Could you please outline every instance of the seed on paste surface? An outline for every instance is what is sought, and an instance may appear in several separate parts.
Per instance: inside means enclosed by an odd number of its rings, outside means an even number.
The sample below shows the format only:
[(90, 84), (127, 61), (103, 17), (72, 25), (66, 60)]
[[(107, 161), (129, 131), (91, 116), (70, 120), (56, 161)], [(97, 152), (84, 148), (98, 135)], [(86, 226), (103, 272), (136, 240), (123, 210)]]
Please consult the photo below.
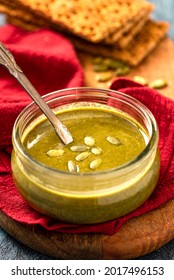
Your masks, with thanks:
[(121, 143), (119, 139), (114, 137), (109, 136), (105, 138), (107, 139), (107, 141), (112, 144), (117, 145), (121, 145)]
[(91, 149), (91, 152), (96, 155), (97, 155), (101, 154), (102, 150), (102, 149), (98, 147), (95, 147)]
[(94, 170), (95, 169), (99, 167), (101, 165), (102, 161), (99, 157), (98, 159), (93, 160), (90, 164), (90, 168)]
[(79, 172), (79, 166), (71, 160), (69, 160), (68, 163), (68, 170), (71, 172)]
[(86, 136), (84, 139), (84, 143), (89, 146), (92, 147), (90, 146), (94, 146), (95, 142), (94, 138), (90, 136)]
[(54, 150), (57, 149), (59, 150), (60, 148), (61, 150), (64, 149), (65, 145), (62, 143), (58, 143), (56, 144), (55, 144), (53, 148)]
[(74, 158), (78, 161), (82, 161), (86, 159), (90, 156), (90, 152), (83, 152), (79, 154)]
[(87, 150), (87, 147), (84, 145), (77, 145), (75, 146), (71, 146), (70, 149), (75, 152), (82, 152)]
[(58, 157), (63, 155), (64, 154), (64, 150), (62, 149), (51, 149), (53, 150), (49, 150), (47, 153), (48, 156), (54, 157)]

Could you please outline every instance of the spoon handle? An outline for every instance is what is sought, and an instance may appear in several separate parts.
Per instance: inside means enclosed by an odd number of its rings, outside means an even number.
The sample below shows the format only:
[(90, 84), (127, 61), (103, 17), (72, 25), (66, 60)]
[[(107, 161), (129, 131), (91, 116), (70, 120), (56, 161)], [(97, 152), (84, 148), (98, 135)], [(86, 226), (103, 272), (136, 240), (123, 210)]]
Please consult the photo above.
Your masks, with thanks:
[(0, 42), (0, 64), (4, 65), (9, 71), (18, 81), (23, 87), (38, 106), (47, 117), (53, 126), (56, 132), (60, 138), (64, 143), (64, 144), (68, 144), (72, 142), (73, 140), (72, 136), (68, 130), (65, 125), (64, 126), (47, 104), (42, 98), (34, 87), (28, 79), (24, 74), (20, 67), (17, 65), (13, 56), (9, 50)]

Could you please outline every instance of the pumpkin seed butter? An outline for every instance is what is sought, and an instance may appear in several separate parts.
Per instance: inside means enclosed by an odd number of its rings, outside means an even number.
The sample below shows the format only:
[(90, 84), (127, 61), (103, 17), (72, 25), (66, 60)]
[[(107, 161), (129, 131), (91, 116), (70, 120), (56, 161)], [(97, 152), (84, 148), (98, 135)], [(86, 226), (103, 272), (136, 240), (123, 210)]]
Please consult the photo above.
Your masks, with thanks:
[(32, 157), (38, 161), (48, 166), (61, 170), (69, 172), (95, 172), (115, 168), (132, 160), (146, 147), (146, 138), (143, 130), (138, 123), (137, 123), (127, 115), (108, 106), (103, 107), (81, 106), (83, 107), (68, 108), (60, 111), (58, 114), (59, 119), (65, 124), (73, 136), (74, 142), (66, 146), (61, 143), (48, 121), (44, 119), (39, 120), (34, 123), (27, 132), (23, 140), (24, 145)]

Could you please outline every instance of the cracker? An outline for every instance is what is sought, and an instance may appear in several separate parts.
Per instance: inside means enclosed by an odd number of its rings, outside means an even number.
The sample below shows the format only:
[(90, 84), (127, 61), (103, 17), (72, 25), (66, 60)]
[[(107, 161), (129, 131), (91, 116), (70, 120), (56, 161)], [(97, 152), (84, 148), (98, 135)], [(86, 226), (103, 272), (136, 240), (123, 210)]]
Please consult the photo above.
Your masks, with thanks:
[(149, 20), (145, 25), (140, 33), (134, 38), (126, 49), (121, 50), (114, 46), (104, 46), (97, 44), (88, 43), (83, 40), (78, 40), (74, 38), (70, 38), (75, 47), (79, 50), (93, 55), (109, 57), (120, 60), (125, 62), (131, 66), (136, 66), (142, 62), (144, 58), (148, 56), (148, 55), (158, 44), (165, 36), (168, 30), (169, 26), (168, 22), (157, 22)]
[(121, 38), (117, 41), (116, 42), (117, 46), (122, 49), (126, 48), (128, 45), (134, 38), (142, 29), (145, 24), (149, 18), (149, 14), (145, 15), (138, 23), (135, 23), (133, 27), (127, 32), (123, 34)]
[(139, 14), (142, 10), (149, 6), (148, 2), (144, 0), (118, 0), (120, 1), (112, 0), (108, 1), (104, 0), (92, 0), (92, 2), (88, 0), (21, 0), (15, 1), (24, 7), (27, 8), (38, 15), (41, 15), (60, 27), (66, 29), (74, 34), (79, 36), (87, 40), (94, 42), (98, 42), (102, 40), (118, 30), (122, 29), (128, 22), (134, 20)]
[[(38, 27), (52, 26), (48, 20), (44, 19), (41, 17), (36, 17), (33, 13), (29, 12), (24, 9), (18, 8), (18, 6), (14, 3), (16, 2), (8, 3), (8, 0), (2, 0), (3, 4), (0, 4), (0, 12), (4, 13), (11, 17), (14, 17), (16, 20), (16, 26), (18, 21), (20, 25), (20, 19), (25, 19), (25, 25), (27, 30), (30, 29), (30, 23), (31, 21), (31, 25), (35, 25)], [(112, 39), (113, 37), (115, 41), (116, 36), (117, 34), (119, 39), (120, 38), (117, 42), (117, 46), (121, 48), (125, 48), (132, 39), (135, 36), (145, 23), (149, 14), (149, 10), (148, 8), (148, 12), (143, 10), (143, 12), (137, 17), (135, 22), (133, 22), (133, 27), (132, 25), (132, 21), (131, 24), (132, 28), (126, 33), (116, 32), (116, 35), (114, 32), (115, 37), (113, 36), (108, 38), (103, 42), (110, 43), (111, 45)], [(12, 21), (12, 19), (9, 20)], [(57, 28), (58, 30), (58, 25)], [(122, 36), (121, 38), (119, 37)]]
[[(148, 20), (148, 21), (145, 25), (140, 33), (134, 38), (126, 49), (121, 50), (114, 46), (103, 46), (99, 44), (94, 44), (78, 38), (74, 36), (68, 37), (74, 45), (77, 50), (94, 55), (99, 56), (99, 55), (107, 57), (111, 57), (115, 59), (121, 60), (125, 62), (131, 66), (136, 66), (142, 62), (144, 58), (148, 56), (148, 55), (159, 43), (165, 36), (169, 28), (169, 24), (166, 22), (157, 22), (152, 20)], [(7, 17), (8, 22), (29, 30), (33, 30), (37, 28), (37, 25), (32, 24), (20, 19), (15, 19), (12, 17)]]
[[(11, 5), (4, 4), (0, 4), (0, 12), (5, 13), (7, 16), (7, 22), (23, 28), (24, 29), (28, 30), (32, 30), (43, 27), (47, 27), (54, 28), (53, 24), (48, 20), (31, 12), (32, 11), (28, 11), (24, 8), (18, 7), (16, 4), (16, 2), (13, 2), (9, 4)], [(57, 26), (56, 29), (57, 31), (62, 32), (66, 31), (62, 29)], [(7, 0), (3, 1), (4, 3), (9, 0)]]
[[(14, 24), (17, 25), (21, 25), (20, 19), (25, 19), (25, 22), (23, 22), (23, 28), (27, 29), (28, 30), (33, 30), (34, 26), (38, 28), (39, 27), (44, 27), (46, 26), (54, 28), (54, 24), (53, 26), (48, 20), (41, 18), (43, 17), (38, 17), (34, 14), (30, 12), (26, 11), (26, 9), (19, 9), (15, 3), (16, 2), (12, 2), (11, 4), (7, 6), (2, 4), (0, 6), (0, 11), (7, 14), (9, 17), (10, 15), (10, 20), (8, 21), (12, 22), (12, 17), (16, 18), (15, 19)], [(148, 9), (144, 11), (137, 17), (132, 29), (127, 33), (122, 35), (122, 36), (117, 42), (117, 46), (120, 48), (125, 48), (135, 35), (145, 23), (147, 19), (148, 14), (151, 9), (148, 8)], [(60, 29), (59, 26), (55, 25), (57, 31), (58, 30), (61, 32), (66, 31)], [(8, 0), (2, 0), (3, 3), (8, 2)], [(138, 23), (137, 25), (137, 21), (138, 19)], [(131, 24), (132, 26), (132, 21)]]
[(19, 27), (28, 31), (33, 31), (37, 29), (38, 29), (39, 26), (36, 25), (30, 22), (25, 21), (18, 18), (15, 18), (7, 15), (7, 22), (11, 24)]
[(9, 6), (5, 6), (4, 4), (0, 4), (0, 12), (5, 14), (10, 17), (10, 21), (13, 19), (11, 18), (18, 19), (25, 19), (25, 22), (31, 23), (31, 26), (33, 22), (33, 24), (39, 27), (43, 27), (48, 25), (48, 24), (45, 19), (39, 18), (41, 17), (36, 18), (36, 16), (35, 16), (30, 13), (28, 13), (24, 10), (16, 9), (13, 4), (10, 8)]
[(26, 12), (26, 16), (27, 15), (29, 11), (27, 10), (29, 9), (27, 9), (18, 3), (18, 1), (14, 0), (16, 1), (5, 0), (1, 0), (0, 2), (1, 2), (0, 4), (2, 5), (4, 9), (6, 8), (8, 12), (8, 8), (9, 9), (14, 12), (15, 12), (16, 9), (17, 11), (17, 12), (21, 10), (24, 12)]
[(65, 34), (71, 34), (67, 30), (62, 28), (57, 25), (55, 25), (47, 19), (43, 17), (40, 14), (39, 16), (31, 11), (20, 5), (19, 6), (16, 2), (18, 1), (12, 2), (9, 0), (0, 0), (3, 2), (0, 6), (0, 11), (1, 13), (5, 13), (7, 16), (7, 22), (23, 28), (24, 29), (29, 30), (33, 30), (42, 27), (47, 27), (51, 28), (56, 29), (56, 31), (62, 32)]
[[(130, 31), (131, 33), (131, 29), (139, 24), (140, 21), (144, 19), (147, 20), (147, 16), (151, 13), (154, 8), (154, 5), (150, 4), (148, 4), (145, 8), (140, 11), (136, 18), (133, 19), (135, 20), (128, 21), (125, 26), (122, 27), (122, 29), (115, 32), (105, 39), (104, 42), (107, 44), (111, 44), (111, 45), (119, 41), (117, 40), (121, 39), (124, 34), (129, 34)], [(139, 31), (136, 29), (134, 33), (135, 36)], [(144, 22), (145, 24), (145, 21)]]

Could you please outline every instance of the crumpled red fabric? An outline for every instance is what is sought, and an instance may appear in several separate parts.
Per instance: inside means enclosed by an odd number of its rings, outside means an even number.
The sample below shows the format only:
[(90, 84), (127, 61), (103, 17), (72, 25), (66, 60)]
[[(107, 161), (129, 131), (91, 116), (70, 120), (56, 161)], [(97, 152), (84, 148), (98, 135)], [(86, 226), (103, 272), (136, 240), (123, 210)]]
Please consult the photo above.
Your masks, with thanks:
[[(66, 38), (59, 34), (47, 29), (41, 29), (34, 32), (28, 32), (11, 25), (6, 25), (0, 28), (0, 40), (13, 54), (17, 63), (40, 94), (43, 95), (56, 90), (73, 87), (82, 86), (84, 79), (83, 70), (78, 60), (74, 49), (71, 43)], [(0, 123), (1, 121), (0, 130), (0, 148), (11, 144), (11, 133), (14, 121), (15, 121), (16, 117), (25, 106), (29, 104), (32, 100), (14, 77), (10, 75), (8, 71), (4, 66), (0, 65)]]
[[(12, 180), (11, 171), (10, 158), (12, 147), (5, 144), (1, 144), (0, 155), (0, 209), (11, 218), (23, 224), (34, 225), (38, 225), (49, 231), (57, 231), (67, 233), (86, 233), (90, 232), (101, 233), (111, 235), (115, 233), (120, 229), (121, 225), (131, 218), (141, 215), (158, 207), (162, 204), (174, 197), (174, 101), (161, 95), (156, 91), (143, 86), (127, 79), (119, 78), (112, 83), (111, 88), (125, 93), (137, 99), (146, 105), (154, 115), (158, 123), (160, 135), (159, 146), (161, 157), (161, 166), (159, 182), (150, 198), (142, 205), (134, 211), (120, 218), (108, 222), (92, 225), (79, 225), (67, 223), (49, 218), (35, 211), (25, 202), (16, 189)], [(14, 115), (8, 110), (10, 101), (10, 91), (12, 95), (11, 104), (11, 110), (15, 110), (15, 106), (18, 100), (21, 104), (20, 109), (29, 102), (23, 92), (18, 92), (19, 86), (9, 79), (9, 75), (4, 73), (0, 78), (0, 101), (1, 114), (6, 114), (6, 120), (13, 123)], [(77, 86), (81, 84), (81, 73), (74, 73), (75, 80), (68, 81), (68, 77), (65, 83), (56, 81), (50, 88), (59, 87), (66, 87), (70, 85)], [(39, 75), (43, 75), (46, 80), (47, 77), (43, 70), (36, 77), (40, 80), (35, 79), (35, 84), (39, 88), (45, 93), (43, 85), (44, 80)], [(7, 121), (0, 122), (1, 131), (5, 132), (7, 127), (9, 129)], [(45, 30), (38, 31), (40, 41), (43, 35), (47, 33), (49, 38), (50, 31)], [(24, 64), (26, 54), (25, 50), (29, 51), (29, 42), (28, 47), (24, 47), (23, 52), (23, 57), (20, 61)], [(31, 61), (27, 60), (31, 67), (34, 62), (36, 54), (30, 55)], [(51, 32), (51, 36), (53, 36), (54, 40), (62, 38), (57, 34)], [(41, 56), (36, 59), (39, 63), (33, 64), (41, 70), (40, 60)], [(5, 104), (4, 91), (6, 88), (7, 95), (7, 110)], [(17, 57), (19, 47), (14, 44), (13, 48)], [(78, 62), (75, 58), (75, 67), (76, 71), (80, 71)], [(51, 58), (50, 66), (53, 62), (53, 68), (59, 66)], [(44, 58), (46, 50), (44, 48), (43, 52), (42, 61), (45, 62)], [(21, 97), (16, 100), (13, 91)], [(24, 37), (22, 41), (25, 42), (25, 33), (18, 33)], [(74, 58), (74, 53), (70, 46), (71, 53)], [(50, 91), (48, 82), (46, 91)], [(32, 35), (37, 39), (37, 32)], [(62, 52), (63, 57), (65, 58), (66, 53)], [(8, 44), (9, 40), (3, 41)], [(68, 42), (63, 38), (65, 44)], [(2, 87), (6, 84), (7, 88)], [(0, 41), (1, 39), (1, 32), (0, 30)], [(35, 75), (33, 73), (33, 82)], [(40, 31), (42, 35), (40, 38)], [(69, 61), (66, 65), (69, 65)], [(36, 70), (33, 72), (36, 74)], [(60, 65), (62, 66), (63, 61)], [(54, 78), (52, 81), (54, 83)]]

